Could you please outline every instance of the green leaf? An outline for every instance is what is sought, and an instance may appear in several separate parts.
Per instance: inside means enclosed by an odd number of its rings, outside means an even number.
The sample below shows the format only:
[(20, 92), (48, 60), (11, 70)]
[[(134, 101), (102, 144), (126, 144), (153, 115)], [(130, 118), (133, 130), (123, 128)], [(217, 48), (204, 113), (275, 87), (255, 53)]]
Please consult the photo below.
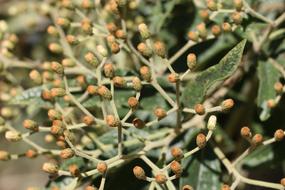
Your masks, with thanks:
[(210, 67), (204, 71), (201, 72), (196, 75), (194, 79), (190, 80), (187, 84), (184, 91), (183, 90), (182, 97), (183, 103), (187, 106), (192, 107), (196, 104), (202, 102), (209, 88), (216, 84), (220, 81), (224, 80), (234, 73), (234, 72), (237, 68), (239, 63), (240, 63), (242, 55), (246, 42), (246, 40), (243, 40), (227, 53), (218, 64)]
[(257, 71), (258, 71), (259, 85), (257, 101), (258, 106), (262, 107), (262, 111), (260, 115), (260, 119), (263, 121), (268, 119), (270, 116), (270, 111), (271, 111), (268, 107), (266, 102), (270, 99), (271, 99), (275, 98), (276, 94), (274, 88), (274, 83), (278, 81), (280, 76), (279, 72), (269, 62), (265, 61), (259, 61)]

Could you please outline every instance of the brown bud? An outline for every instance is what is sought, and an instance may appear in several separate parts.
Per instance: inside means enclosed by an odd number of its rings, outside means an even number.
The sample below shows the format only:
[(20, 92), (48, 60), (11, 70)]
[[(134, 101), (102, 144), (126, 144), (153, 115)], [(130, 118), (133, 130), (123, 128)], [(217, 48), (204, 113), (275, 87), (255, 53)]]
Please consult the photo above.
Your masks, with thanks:
[(102, 97), (105, 99), (110, 100), (112, 99), (112, 95), (111, 92), (107, 87), (103, 86), (99, 86), (97, 89), (97, 93)]
[(281, 129), (279, 129), (275, 131), (274, 136), (275, 140), (277, 141), (281, 141), (284, 137), (285, 135), (283, 130)]
[(66, 95), (66, 93), (65, 89), (61, 88), (52, 88), (50, 92), (51, 92), (51, 96), (54, 97), (62, 97)]
[(135, 118), (132, 122), (135, 127), (139, 129), (141, 129), (145, 127), (145, 122), (138, 118)]
[(120, 52), (120, 45), (116, 42), (114, 42), (110, 44), (110, 48), (112, 52), (112, 53), (116, 54)]
[(84, 116), (82, 120), (83, 120), (84, 123), (88, 126), (89, 126), (95, 123), (95, 121), (93, 117), (88, 115), (87, 115), (85, 116)]
[(142, 180), (146, 179), (145, 172), (146, 171), (142, 170), (144, 169), (139, 166), (135, 166), (133, 169), (133, 172), (136, 177), (137, 178), (141, 180)]
[[(57, 124), (53, 124), (50, 129), (51, 133), (55, 135), (62, 135), (64, 131), (64, 126), (62, 125)], [(54, 121), (58, 121), (60, 120), (56, 120)]]
[(188, 37), (190, 41), (191, 40), (195, 42), (197, 42), (199, 39), (198, 33), (193, 31), (189, 31), (188, 33)]
[(255, 134), (252, 139), (252, 144), (253, 146), (257, 146), (261, 144), (263, 140), (263, 136), (260, 134)]
[(112, 115), (107, 115), (106, 117), (106, 121), (107, 125), (109, 125), (111, 127), (119, 127), (121, 124), (120, 120), (114, 116)]
[(234, 103), (233, 99), (228, 99), (224, 100), (221, 104), (222, 110), (227, 110), (231, 109), (234, 105)]
[(181, 160), (179, 159), (183, 158), (183, 151), (178, 147), (174, 147), (172, 148), (171, 149), (171, 155), (177, 160)]
[(188, 53), (187, 60), (187, 64), (189, 69), (192, 70), (196, 67), (196, 65), (197, 59), (195, 54), (194, 53), (190, 53), (189, 55)]
[(170, 165), (170, 168), (172, 171), (176, 176), (180, 176), (182, 172), (182, 168), (180, 163), (176, 161), (172, 161)]
[(91, 95), (96, 95), (97, 93), (98, 87), (93, 85), (89, 85), (87, 88), (87, 92)]
[(146, 43), (141, 42), (141, 43), (138, 44), (137, 48), (138, 50), (142, 55), (146, 57), (150, 57), (152, 55), (152, 51), (151, 48), (148, 47)]
[(142, 66), (140, 69), (140, 73), (143, 79), (147, 81), (150, 81), (151, 79), (151, 73), (148, 67), (146, 66)]
[(92, 26), (91, 22), (88, 18), (84, 18), (81, 22), (81, 28), (83, 31), (84, 32), (87, 34), (91, 34), (92, 32)]
[(61, 120), (62, 115), (61, 114), (60, 112), (55, 110), (56, 109), (50, 109), (48, 112), (48, 116), (50, 120)]
[(192, 187), (189, 185), (184, 185), (182, 188), (182, 190), (194, 190), (193, 187)]
[(165, 44), (163, 42), (157, 41), (154, 43), (154, 52), (159, 56), (163, 58), (166, 56), (166, 51)]
[(133, 87), (136, 91), (140, 91), (142, 88), (141, 80), (137, 77), (133, 77), (132, 80)]
[(242, 137), (246, 138), (250, 138), (252, 136), (251, 131), (248, 127), (242, 127), (240, 132)]
[(196, 143), (199, 148), (204, 148), (206, 145), (207, 141), (206, 140), (206, 136), (203, 134), (201, 133), (197, 135), (196, 139)]
[(120, 39), (125, 39), (126, 37), (126, 33), (121, 29), (120, 29), (115, 32), (115, 36)]
[(161, 174), (157, 174), (155, 177), (155, 181), (159, 184), (164, 184), (167, 180), (167, 178), (164, 174), (160, 173)]
[(33, 158), (37, 157), (38, 154), (36, 150), (30, 149), (26, 151), (25, 156), (28, 158)]
[(221, 29), (219, 25), (213, 25), (211, 29), (212, 34), (215, 36), (219, 36), (221, 33)]
[(157, 107), (154, 111), (155, 116), (160, 120), (161, 119), (167, 116), (167, 115), (166, 111), (162, 108), (161, 107)]
[(242, 23), (242, 18), (243, 20), (241, 13), (239, 12), (235, 12), (231, 14), (231, 17), (234, 23), (238, 25)]
[(6, 151), (0, 150), (0, 161), (6, 161), (10, 159), (10, 154)]
[(113, 79), (113, 82), (116, 87), (124, 87), (126, 84), (126, 82), (124, 78), (119, 76), (115, 76)]
[(223, 31), (226, 32), (231, 32), (232, 30), (231, 26), (228, 22), (224, 22), (222, 25)]
[(62, 65), (60, 63), (53, 61), (51, 64), (51, 69), (58, 74), (63, 74), (64, 73), (64, 69)]
[(112, 63), (107, 63), (105, 64), (104, 64), (103, 68), (105, 76), (109, 78), (113, 78), (114, 76), (114, 68)]
[(130, 108), (135, 109), (137, 108), (138, 104), (138, 100), (134, 97), (130, 97), (128, 100), (128, 104)]
[(89, 53), (86, 53), (84, 57), (87, 63), (88, 63), (96, 67), (98, 66), (99, 62), (97, 58), (92, 52), (87, 52)]
[(205, 114), (205, 107), (201, 104), (196, 104), (194, 107), (195, 111), (198, 115), (202, 115)]
[(179, 81), (179, 75), (175, 73), (172, 73), (168, 75), (168, 81), (171, 83), (175, 83)]
[(114, 35), (111, 34), (107, 36), (106, 39), (109, 44), (116, 42), (116, 39)]
[(71, 164), (70, 166), (69, 164), (68, 170), (69, 168), (69, 172), (70, 172), (72, 176), (79, 176), (80, 174), (80, 172), (78, 166), (75, 164)]
[(34, 131), (38, 131), (38, 127), (39, 127), (37, 122), (36, 122), (32, 120), (27, 119), (23, 121), (23, 124), (24, 128)]
[(279, 82), (277, 82), (274, 84), (274, 88), (276, 92), (276, 93), (281, 94), (283, 91), (283, 84)]
[(58, 170), (58, 166), (56, 164), (52, 163), (51, 163), (45, 162), (47, 163), (44, 163), (42, 167), (43, 171), (44, 171), (51, 174), (57, 174)]
[(60, 157), (63, 159), (67, 159), (73, 157), (75, 153), (74, 152), (71, 148), (65, 148), (67, 149), (63, 149), (60, 153)]
[(98, 161), (97, 167), (96, 167), (99, 172), (103, 174), (104, 173), (107, 171), (108, 167), (106, 163), (107, 162), (100, 161), (99, 163)]
[(32, 70), (29, 74), (30, 79), (31, 79), (37, 84), (41, 84), (42, 82), (42, 77), (40, 73), (38, 73), (40, 72), (36, 70)]

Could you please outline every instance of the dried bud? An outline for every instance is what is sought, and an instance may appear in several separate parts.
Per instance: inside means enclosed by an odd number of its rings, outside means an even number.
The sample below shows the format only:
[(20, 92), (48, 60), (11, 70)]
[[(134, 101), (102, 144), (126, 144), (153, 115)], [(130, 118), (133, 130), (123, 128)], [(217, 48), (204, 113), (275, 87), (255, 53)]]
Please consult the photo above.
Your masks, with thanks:
[(132, 81), (133, 87), (136, 91), (141, 91), (142, 87), (141, 80), (137, 77), (133, 77)]
[(136, 166), (133, 168), (133, 172), (136, 177), (137, 178), (141, 180), (147, 179), (146, 178), (145, 171), (140, 166)]
[(114, 76), (114, 68), (112, 63), (107, 63), (105, 64), (104, 64), (103, 68), (105, 76), (108, 78), (113, 78)]
[(99, 172), (103, 174), (104, 173), (107, 171), (108, 167), (106, 163), (107, 162), (100, 161), (99, 163), (98, 161), (97, 167), (96, 167)]
[(93, 85), (89, 85), (87, 88), (87, 90), (88, 94), (92, 95), (96, 95), (98, 93), (97, 90), (98, 92), (98, 87)]
[(126, 39), (126, 33), (122, 30), (120, 29), (115, 32), (115, 36), (120, 39)]
[(222, 28), (224, 32), (231, 32), (232, 30), (232, 28), (230, 24), (226, 22), (222, 24)]
[(154, 111), (155, 116), (160, 120), (161, 119), (165, 117), (166, 117), (167, 113), (166, 112), (163, 108), (159, 107), (157, 107)]
[(221, 190), (230, 190), (230, 186), (225, 184), (223, 184), (221, 188)]
[(60, 26), (66, 28), (70, 25), (70, 21), (68, 19), (61, 17), (62, 18), (57, 18), (56, 23)]
[(42, 167), (43, 171), (44, 171), (51, 174), (57, 174), (58, 170), (58, 166), (56, 164), (47, 162), (45, 163), (44, 163)]
[(179, 160), (183, 158), (183, 151), (178, 147), (175, 147), (171, 148), (171, 155), (177, 160)]
[(146, 24), (142, 23), (138, 25), (138, 29), (142, 38), (144, 39), (148, 39), (150, 37), (150, 33), (148, 28)]
[(152, 55), (152, 51), (151, 48), (148, 47), (146, 43), (141, 42), (141, 43), (138, 44), (137, 48), (138, 50), (142, 55), (146, 57), (150, 57)]
[(128, 104), (130, 108), (135, 109), (138, 107), (138, 103), (139, 103), (137, 99), (134, 97), (130, 97), (128, 100)]
[(66, 38), (66, 40), (69, 44), (74, 45), (78, 44), (79, 42), (77, 38), (73, 35), (67, 35)]
[(261, 144), (263, 140), (263, 136), (260, 134), (255, 134), (252, 139), (252, 144), (253, 146), (257, 146)]
[(224, 100), (221, 104), (222, 110), (227, 110), (231, 109), (234, 105), (234, 103), (233, 99), (228, 99)]
[(63, 159), (67, 159), (73, 157), (75, 153), (74, 152), (71, 148), (65, 148), (67, 149), (63, 149), (60, 153), (60, 157)]
[(267, 102), (267, 107), (271, 109), (275, 107), (276, 105), (276, 103), (274, 99), (269, 99)]
[(194, 53), (190, 53), (189, 55), (188, 53), (187, 60), (187, 64), (189, 69), (192, 70), (196, 67), (197, 59), (195, 54)]
[(198, 33), (199, 37), (203, 38), (201, 39), (206, 39), (207, 37), (207, 30), (205, 24), (206, 23), (201, 23), (196, 26)]
[(51, 92), (52, 97), (62, 97), (66, 95), (66, 93), (65, 89), (61, 88), (53, 88), (52, 87)]
[(199, 15), (202, 19), (204, 21), (208, 21), (209, 19), (209, 13), (207, 9), (204, 9), (199, 11)]
[(38, 73), (40, 72), (36, 70), (32, 70), (29, 74), (30, 79), (31, 79), (37, 84), (41, 84), (42, 82), (42, 77), (40, 73)]
[(80, 171), (77, 165), (76, 164), (72, 164), (70, 165), (69, 165), (68, 169), (72, 176), (77, 176), (75, 177), (80, 176)]
[(214, 0), (207, 0), (207, 6), (209, 10), (213, 11), (217, 11), (218, 6), (217, 5), (216, 1)]
[(242, 137), (246, 138), (250, 138), (252, 136), (251, 131), (248, 127), (244, 126), (246, 127), (242, 127), (240, 132)]
[(66, 58), (61, 61), (63, 62), (61, 62), (64, 67), (74, 67), (76, 65), (74, 61), (72, 59)]
[(176, 161), (172, 161), (170, 165), (170, 168), (172, 171), (176, 176), (180, 176), (182, 172), (182, 168), (180, 163)]
[(188, 33), (188, 37), (190, 41), (191, 40), (195, 42), (196, 42), (199, 40), (199, 36), (198, 33), (193, 31), (189, 31)]
[(281, 94), (283, 91), (283, 84), (279, 82), (277, 82), (274, 84), (274, 88), (276, 92), (276, 93)]
[(98, 53), (103, 57), (107, 57), (108, 53), (106, 49), (101, 45), (97, 45), (96, 50), (97, 48)]
[(218, 36), (221, 34), (221, 29), (219, 25), (213, 25), (211, 29), (212, 34), (217, 37)]
[(38, 123), (32, 120), (27, 119), (23, 121), (23, 124), (24, 128), (34, 131), (38, 131), (39, 125), (38, 127)]
[(30, 149), (26, 151), (25, 156), (28, 158), (34, 158), (38, 156), (38, 154), (36, 150)]
[(157, 174), (155, 177), (155, 181), (159, 184), (164, 184), (167, 180), (167, 178), (164, 174), (160, 173), (161, 174)]
[(6, 151), (0, 150), (0, 161), (6, 161), (10, 159), (10, 154)]
[(8, 141), (15, 142), (20, 141), (22, 139), (21, 134), (15, 131), (8, 131), (5, 133), (5, 137)]
[(274, 136), (275, 140), (277, 141), (281, 141), (284, 137), (285, 135), (283, 130), (281, 129), (279, 129), (275, 131)]
[(97, 58), (92, 52), (87, 52), (89, 53), (85, 54), (84, 59), (85, 57), (86, 62), (96, 67), (98, 66), (99, 62)]
[(206, 140), (206, 136), (203, 134), (201, 133), (197, 135), (196, 139), (196, 143), (199, 148), (204, 148), (206, 145), (207, 141)]
[(234, 0), (234, 6), (237, 11), (241, 11), (243, 7), (243, 1), (241, 0)]
[(124, 78), (119, 76), (117, 76), (113, 78), (113, 82), (116, 87), (124, 87), (126, 84), (126, 82)]
[(111, 92), (107, 87), (103, 86), (99, 86), (97, 89), (97, 93), (102, 97), (105, 99), (110, 100), (112, 99), (112, 95)]
[(182, 188), (182, 190), (194, 190), (192, 186), (188, 185), (184, 185)]
[(214, 130), (216, 126), (216, 122), (217, 120), (216, 116), (212, 115), (212, 117), (211, 115), (208, 121), (207, 126), (208, 130)]
[(145, 122), (138, 118), (135, 118), (132, 122), (135, 127), (139, 129), (141, 129), (145, 127)]
[(179, 81), (179, 75), (176, 73), (172, 73), (168, 75), (168, 81), (171, 83), (175, 83)]
[(243, 20), (241, 13), (239, 12), (235, 12), (231, 14), (231, 17), (234, 23), (238, 25), (242, 23), (242, 18)]
[(62, 65), (60, 63), (53, 61), (51, 64), (51, 69), (58, 74), (62, 75), (64, 73), (64, 69)]
[(87, 115), (85, 116), (84, 116), (82, 120), (83, 120), (84, 123), (88, 126), (89, 126), (95, 123), (95, 121), (93, 117), (88, 115)]
[(159, 41), (156, 41), (154, 44), (154, 52), (159, 56), (163, 58), (166, 56), (166, 51), (165, 44)]
[(142, 66), (140, 69), (140, 73), (142, 78), (147, 81), (149, 81), (147, 82), (151, 81), (151, 73), (149, 69), (150, 68), (146, 66)]
[(121, 123), (119, 119), (112, 115), (107, 115), (106, 117), (106, 121), (107, 125), (109, 125), (111, 127), (117, 127), (121, 126)]
[(54, 109), (50, 109), (48, 112), (48, 116), (50, 120), (61, 120), (62, 118), (62, 114), (58, 111), (57, 111)]
[(199, 115), (201, 115), (205, 114), (205, 107), (201, 104), (196, 104), (194, 108), (196, 113)]

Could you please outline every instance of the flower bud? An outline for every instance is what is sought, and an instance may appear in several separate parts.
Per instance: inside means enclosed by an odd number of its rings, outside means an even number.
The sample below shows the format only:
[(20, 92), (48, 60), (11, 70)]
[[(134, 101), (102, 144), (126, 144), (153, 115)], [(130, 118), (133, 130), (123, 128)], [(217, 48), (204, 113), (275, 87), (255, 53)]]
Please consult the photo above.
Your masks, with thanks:
[(56, 53), (59, 54), (63, 52), (63, 48), (61, 47), (62, 46), (57, 43), (50, 43), (48, 47), (49, 49), (52, 53)]
[(38, 123), (32, 120), (27, 119), (23, 121), (23, 124), (24, 128), (34, 131), (38, 131), (39, 125), (38, 127)]
[(8, 131), (5, 133), (5, 137), (8, 141), (15, 142), (20, 141), (22, 139), (21, 134), (15, 131)]
[(67, 159), (73, 157), (75, 153), (74, 152), (71, 148), (65, 148), (67, 149), (63, 149), (60, 153), (60, 157), (63, 159)]
[(155, 181), (159, 184), (164, 184), (167, 180), (167, 178), (164, 174), (160, 173), (161, 174), (157, 174), (155, 177)]
[(222, 28), (224, 32), (231, 32), (232, 30), (231, 26), (228, 22), (224, 22), (222, 25)]
[(182, 159), (184, 155), (183, 154), (183, 150), (182, 152), (181, 148), (177, 147), (173, 147), (172, 149), (171, 147), (171, 155), (177, 160), (178, 160)]
[(66, 58), (61, 61), (63, 62), (61, 62), (64, 67), (74, 67), (76, 65), (74, 61), (72, 59)]
[(142, 66), (140, 69), (140, 73), (142, 78), (147, 81), (149, 82), (151, 79), (151, 73), (148, 67), (146, 66)]
[(211, 115), (208, 121), (207, 126), (208, 130), (214, 130), (216, 126), (216, 122), (217, 120), (216, 116), (212, 115), (212, 117)]
[(88, 94), (92, 95), (96, 95), (98, 92), (98, 87), (93, 85), (89, 85), (87, 88), (87, 90)]
[(202, 19), (204, 21), (208, 21), (209, 19), (209, 13), (207, 9), (202, 9), (204, 10), (199, 11), (199, 15)]
[(106, 64), (105, 63), (103, 67), (104, 75), (108, 78), (113, 78), (114, 76), (114, 68), (112, 63), (107, 63)]
[(42, 75), (43, 79), (47, 81), (52, 81), (54, 78), (54, 76), (52, 72), (48, 71), (44, 71)]
[(194, 190), (192, 186), (188, 185), (184, 185), (182, 188), (182, 190)]
[(82, 0), (81, 7), (84, 9), (89, 9), (94, 8), (94, 5), (92, 1), (90, 0)]
[(60, 26), (64, 28), (66, 28), (70, 25), (70, 21), (68, 19), (61, 17), (59, 18), (57, 18), (56, 23)]
[(199, 148), (204, 148), (206, 145), (207, 141), (206, 140), (206, 136), (203, 134), (201, 133), (197, 135), (196, 139), (196, 143)]
[(111, 127), (117, 127), (121, 126), (121, 124), (120, 120), (113, 115), (107, 115), (106, 117), (106, 121), (107, 125), (109, 125)]
[(71, 0), (62, 0), (61, 2), (61, 6), (67, 9), (73, 9), (74, 7), (74, 6)]
[(162, 108), (161, 107), (157, 107), (154, 111), (155, 116), (159, 119), (157, 120), (159, 120), (167, 116), (167, 115), (166, 111)]
[(30, 149), (26, 151), (25, 156), (28, 158), (34, 158), (38, 156), (38, 154), (36, 150)]
[(63, 140), (57, 140), (56, 143), (57, 146), (61, 148), (66, 148), (67, 146), (66, 142)]
[(126, 84), (126, 82), (124, 78), (119, 76), (117, 76), (113, 78), (113, 82), (116, 87), (124, 87)]
[[(55, 135), (62, 135), (64, 131), (64, 126), (62, 125), (57, 124), (53, 124), (50, 129), (50, 132)], [(60, 120), (56, 120), (54, 121), (58, 121)]]
[(223, 101), (221, 105), (223, 111), (224, 110), (225, 112), (225, 110), (229, 110), (230, 109), (234, 106), (234, 102), (233, 99), (227, 99)]
[(251, 131), (248, 127), (244, 126), (246, 127), (242, 127), (240, 132), (242, 137), (246, 138), (250, 138), (252, 136)]
[(283, 84), (279, 82), (277, 82), (274, 84), (274, 88), (276, 92), (276, 93), (281, 94), (283, 91)]
[(29, 74), (30, 79), (31, 79), (37, 84), (41, 84), (42, 82), (42, 77), (40, 73), (38, 73), (40, 72), (36, 70), (32, 70)]
[(132, 80), (133, 87), (136, 91), (140, 91), (142, 88), (141, 80), (137, 77), (133, 77)]
[(267, 107), (271, 109), (275, 107), (276, 105), (276, 103), (274, 99), (269, 99), (267, 102)]
[(241, 0), (234, 0), (234, 6), (237, 11), (241, 11), (243, 7), (243, 1)]
[(58, 166), (56, 164), (47, 162), (45, 163), (44, 163), (42, 167), (43, 171), (44, 171), (50, 174), (57, 174), (58, 170)]
[(205, 107), (201, 104), (196, 104), (194, 107), (195, 112), (199, 115), (204, 115), (205, 113)]
[(193, 31), (189, 31), (188, 33), (188, 37), (190, 41), (191, 40), (195, 42), (196, 42), (199, 40), (199, 36), (198, 33)]
[(6, 161), (10, 159), (10, 154), (6, 151), (0, 150), (0, 161)]
[(87, 34), (92, 34), (92, 26), (91, 21), (87, 18), (86, 18), (82, 20), (81, 23), (81, 28), (83, 31), (84, 32)]
[(164, 58), (166, 55), (166, 51), (165, 44), (159, 41), (156, 41), (154, 44), (154, 50), (155, 54), (156, 54), (161, 57)]
[(90, 126), (95, 123), (95, 121), (93, 117), (88, 115), (87, 115), (85, 116), (84, 116), (82, 120), (83, 120), (84, 123), (88, 126)]
[(235, 24), (240, 25), (242, 22), (242, 18), (243, 20), (241, 13), (237, 12), (235, 12), (231, 14), (231, 18)]
[(76, 177), (80, 176), (80, 171), (77, 165), (76, 164), (73, 164), (69, 165), (68, 169), (71, 174), (71, 175)]
[(122, 30), (120, 29), (115, 32), (115, 36), (120, 39), (126, 39), (126, 33)]
[(285, 188), (285, 178), (283, 178), (280, 180), (280, 184), (284, 186)]
[(213, 11), (217, 11), (218, 6), (217, 5), (216, 1), (214, 0), (207, 0), (207, 6), (209, 10)]
[(145, 172), (144, 169), (139, 166), (135, 166), (133, 169), (133, 172), (136, 178), (141, 180), (145, 180), (146, 178)]
[(10, 107), (2, 107), (0, 115), (4, 118), (9, 119), (13, 117), (14, 115), (13, 109)]
[(96, 50), (97, 48), (98, 53), (103, 57), (107, 57), (108, 53), (106, 49), (101, 45), (97, 45)]
[(190, 53), (189, 55), (188, 53), (187, 60), (187, 64), (189, 69), (192, 70), (196, 67), (197, 59), (195, 54), (194, 53)]
[(179, 81), (179, 75), (176, 73), (170, 73), (168, 76), (168, 81), (171, 83), (175, 83)]
[(107, 100), (111, 100), (112, 99), (112, 95), (111, 92), (107, 87), (103, 86), (99, 86), (97, 89), (97, 93), (102, 97)]
[(51, 69), (58, 74), (62, 75), (64, 73), (64, 69), (62, 65), (60, 63), (53, 61), (51, 64)]
[(221, 34), (221, 29), (219, 25), (214, 25), (211, 27), (211, 31), (213, 35), (217, 37), (218, 36)]
[(152, 51), (151, 48), (148, 47), (146, 43), (141, 42), (141, 43), (138, 44), (137, 48), (138, 50), (142, 55), (146, 57), (150, 57), (152, 55)]
[(141, 129), (145, 127), (145, 122), (138, 118), (135, 118), (132, 122), (135, 127), (139, 129)]
[(130, 108), (135, 109), (137, 108), (139, 103), (137, 99), (134, 97), (130, 97), (128, 100), (128, 104)]
[(230, 190), (230, 186), (225, 184), (223, 184), (221, 188), (221, 190)]
[(142, 38), (144, 39), (148, 39), (150, 37), (150, 33), (148, 28), (146, 24), (142, 23), (138, 25), (138, 29)]
[(50, 90), (42, 90), (41, 96), (43, 100), (51, 101), (53, 98), (51, 95), (51, 94)]
[(196, 26), (198, 33), (199, 37), (203, 38), (201, 39), (206, 39), (207, 37), (207, 30), (205, 24), (206, 23), (201, 23)]
[(51, 143), (55, 141), (53, 140), (55, 140), (53, 135), (49, 134), (45, 135), (45, 138), (44, 139), (46, 143)]
[(117, 31), (118, 28), (117, 27), (114, 23), (108, 23), (106, 27), (107, 27), (107, 28), (110, 33), (115, 33), (113, 32)]
[(170, 168), (172, 171), (176, 176), (180, 176), (182, 173), (182, 168), (180, 163), (176, 161), (172, 161), (170, 165)]
[(116, 54), (120, 52), (120, 47), (118, 43), (116, 42), (114, 42), (110, 44), (110, 48), (112, 52), (112, 53)]
[(67, 35), (66, 37), (66, 41), (71, 45), (75, 45), (79, 43), (78, 39), (73, 35)]
[(62, 114), (58, 111), (57, 111), (54, 109), (49, 109), (48, 114), (49, 119), (52, 120), (61, 120), (62, 118)]
[(264, 137), (260, 134), (255, 134), (252, 139), (252, 144), (253, 146), (257, 146), (261, 144), (262, 144), (263, 138)]
[(101, 161), (99, 163), (98, 161), (97, 167), (96, 167), (99, 172), (103, 174), (107, 171), (108, 167), (106, 163), (107, 162)]
[(52, 97), (62, 97), (66, 95), (66, 93), (65, 89), (61, 88), (53, 88), (52, 87), (51, 92)]
[(96, 67), (98, 66), (99, 62), (97, 58), (92, 52), (87, 52), (89, 53), (85, 54), (84, 59), (85, 57), (86, 62)]
[(275, 140), (277, 141), (281, 141), (284, 137), (285, 135), (283, 130), (281, 129), (279, 129), (275, 131), (274, 136)]

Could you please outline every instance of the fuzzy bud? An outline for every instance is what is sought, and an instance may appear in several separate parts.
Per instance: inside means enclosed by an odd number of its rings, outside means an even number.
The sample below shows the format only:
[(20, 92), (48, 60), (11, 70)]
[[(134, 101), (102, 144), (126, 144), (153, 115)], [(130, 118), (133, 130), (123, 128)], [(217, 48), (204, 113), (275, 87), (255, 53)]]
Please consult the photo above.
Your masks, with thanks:
[(146, 24), (142, 23), (138, 25), (138, 29), (142, 38), (144, 39), (148, 39), (150, 37), (150, 33), (148, 28)]
[(199, 40), (199, 36), (198, 33), (193, 31), (189, 31), (188, 33), (188, 37), (190, 41), (191, 40), (195, 42), (196, 42)]
[(201, 104), (196, 104), (194, 107), (195, 112), (199, 115), (204, 115), (205, 113), (205, 107)]
[(160, 173), (161, 174), (157, 174), (155, 177), (155, 181), (159, 184), (164, 184), (167, 180), (167, 178), (164, 174)]
[(49, 163), (47, 162), (43, 164), (42, 169), (44, 171), (50, 174), (57, 174), (58, 170), (58, 166), (56, 164), (52, 163)]
[(113, 78), (113, 82), (116, 87), (124, 87), (126, 84), (126, 82), (124, 78), (119, 76), (117, 76)]
[(112, 95), (111, 92), (107, 87), (103, 86), (99, 86), (97, 90), (97, 93), (102, 97), (105, 99), (110, 100), (112, 99)]
[(91, 21), (87, 18), (86, 18), (82, 20), (81, 23), (81, 28), (83, 31), (84, 32), (87, 34), (91, 34), (92, 32), (92, 26)]
[(112, 53), (116, 54), (120, 52), (120, 45), (116, 42), (114, 42), (109, 45), (112, 52)]
[(242, 18), (243, 20), (241, 13), (239, 12), (235, 12), (231, 14), (231, 17), (234, 23), (238, 25), (240, 25), (242, 22)]
[(138, 50), (142, 55), (146, 57), (150, 57), (152, 55), (152, 51), (151, 48), (148, 47), (146, 43), (141, 42), (141, 43), (138, 44), (137, 48)]
[(113, 78), (114, 76), (114, 68), (112, 63), (108, 63), (104, 64), (103, 68), (104, 74), (105, 76), (109, 78)]
[(138, 101), (135, 97), (130, 97), (128, 100), (128, 104), (130, 108), (135, 109), (137, 108), (139, 102)]
[(73, 157), (75, 153), (74, 152), (71, 148), (65, 148), (67, 149), (63, 149), (60, 153), (60, 157), (63, 159), (67, 159)]
[(218, 36), (221, 34), (221, 29), (219, 25), (214, 25), (211, 27), (211, 31), (213, 35), (217, 37)]
[(222, 28), (224, 32), (231, 32), (232, 31), (232, 27), (231, 26), (228, 22), (224, 22), (222, 25)]
[(133, 77), (132, 80), (133, 88), (137, 91), (141, 91), (142, 87), (141, 80), (137, 77)]
[(157, 107), (154, 111), (155, 116), (160, 120), (161, 119), (165, 117), (166, 117), (167, 113), (166, 112), (163, 108), (159, 107)]
[(41, 94), (42, 99), (44, 100), (51, 101), (53, 97), (52, 98), (50, 90), (43, 90)]
[(107, 162), (100, 161), (99, 163), (98, 161), (97, 167), (96, 167), (99, 172), (103, 174), (104, 173), (107, 171), (108, 167), (106, 163)]
[(201, 133), (197, 135), (196, 139), (196, 143), (199, 148), (204, 148), (206, 145), (207, 141), (206, 140), (206, 136), (203, 134)]
[(20, 141), (22, 139), (21, 134), (15, 131), (8, 131), (5, 133), (5, 137), (8, 141), (15, 142)]
[(54, 109), (50, 109), (48, 112), (48, 116), (50, 120), (61, 120), (62, 118), (62, 114), (58, 111), (57, 111)]
[(140, 73), (142, 78), (147, 81), (149, 82), (151, 79), (151, 73), (149, 67), (145, 66), (142, 66), (140, 69)]
[(257, 146), (261, 144), (263, 140), (263, 136), (260, 134), (255, 134), (252, 139), (252, 144), (253, 146)]
[(168, 81), (171, 83), (175, 83), (179, 81), (179, 75), (176, 73), (172, 73), (168, 75)]
[(154, 44), (154, 52), (159, 56), (163, 58), (166, 56), (166, 51), (165, 44), (159, 41), (156, 41)]
[(147, 178), (146, 177), (144, 169), (139, 166), (135, 166), (133, 169), (133, 172), (137, 179), (143, 180)]
[(82, 120), (83, 120), (84, 123), (88, 126), (90, 126), (95, 123), (95, 121), (93, 117), (88, 115), (87, 115), (85, 116), (84, 116)]
[(111, 127), (117, 127), (121, 126), (121, 123), (119, 119), (112, 115), (107, 115), (106, 117), (106, 121), (107, 125), (109, 125)]
[(6, 161), (10, 159), (10, 154), (6, 151), (0, 150), (0, 161)]
[(183, 158), (183, 150), (182, 152), (181, 148), (177, 147), (173, 147), (172, 149), (171, 147), (171, 155), (177, 160), (179, 160)]
[(281, 129), (279, 129), (275, 131), (274, 136), (275, 140), (277, 141), (281, 141), (284, 137), (285, 135), (283, 130)]
[(182, 172), (182, 168), (180, 163), (176, 161), (172, 161), (170, 165), (170, 168), (172, 171), (176, 176), (180, 176)]
[(242, 137), (246, 138), (250, 138), (252, 136), (251, 131), (248, 127), (244, 126), (246, 127), (242, 127), (240, 132)]
[(222, 110), (225, 110), (223, 111), (231, 109), (234, 105), (234, 103), (233, 99), (228, 99), (224, 100), (221, 104)]
[(38, 131), (39, 125), (38, 127), (38, 123), (32, 120), (27, 119), (23, 121), (23, 124), (24, 128), (34, 131)]
[(29, 74), (30, 79), (31, 79), (37, 84), (41, 84), (42, 82), (42, 77), (40, 73), (38, 73), (40, 72), (36, 70), (32, 70)]
[(96, 67), (98, 66), (99, 62), (97, 58), (92, 52), (87, 52), (89, 53), (86, 53), (84, 57), (87, 63), (88, 63)]
[(217, 119), (216, 116), (212, 115), (212, 117), (211, 115), (208, 121), (207, 126), (208, 130), (214, 130), (216, 126)]
[(190, 70), (192, 70), (196, 67), (197, 61), (196, 55), (194, 53), (190, 53), (189, 55), (188, 53), (187, 60), (187, 65)]
[(216, 1), (214, 0), (207, 0), (207, 6), (209, 10), (213, 11), (217, 11), (218, 6), (217, 5)]
[(135, 127), (139, 129), (141, 129), (145, 127), (145, 122), (138, 118), (135, 118), (132, 122)]

